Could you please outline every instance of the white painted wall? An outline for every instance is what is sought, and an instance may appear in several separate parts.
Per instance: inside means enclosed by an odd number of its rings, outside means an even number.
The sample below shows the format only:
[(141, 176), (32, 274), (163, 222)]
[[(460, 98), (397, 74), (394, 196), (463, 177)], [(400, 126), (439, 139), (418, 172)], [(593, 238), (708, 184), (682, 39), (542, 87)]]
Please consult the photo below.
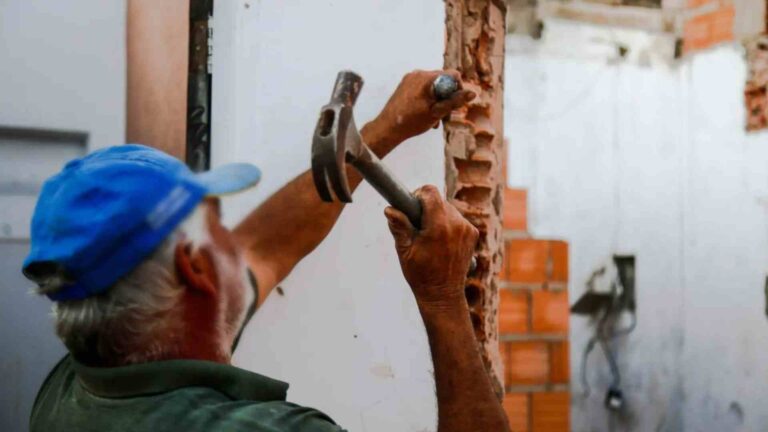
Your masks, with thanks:
[(123, 143), (125, 127), (125, 0), (71, 0), (67, 1), (45, 0), (34, 1), (20, 0), (0, 0), (0, 124), (4, 125), (86, 131), (90, 134), (89, 144), (91, 149)]
[[(83, 131), (89, 134), (89, 150), (123, 142), (125, 127), (125, 0), (79, 0), (0, 0), (0, 126), (26, 127)], [(30, 294), (32, 284), (21, 276), (21, 264), (28, 251), (28, 225), (33, 207), (33, 197), (7, 195), (1, 198), (0, 225), (4, 232), (0, 237), (0, 290), (4, 298), (0, 305), (0, 372), (3, 388), (0, 392), (0, 430), (12, 432), (27, 431), (31, 407), (38, 389), (54, 364), (63, 356), (65, 349), (54, 333), (50, 315), (50, 300)], [(53, 175), (72, 154), (72, 147), (44, 145), (26, 149), (12, 142), (0, 140), (0, 157), (14, 160), (14, 167), (4, 167), (3, 181), (40, 179)]]
[(506, 57), (506, 129), (509, 140), (509, 181), (513, 186), (528, 188), (530, 230), (538, 237), (560, 237), (570, 242), (571, 301), (578, 299), (591, 272), (616, 253), (636, 254), (639, 327), (620, 345), (619, 356), (630, 413), (617, 419), (607, 415), (602, 403), (611, 376), (598, 348), (591, 356), (589, 374), (593, 395), (584, 401), (579, 380), (582, 350), (593, 329), (583, 317), (571, 317), (572, 431), (768, 431), (768, 414), (763, 407), (768, 394), (768, 326), (763, 289), (768, 265), (768, 134), (746, 134), (742, 91), (746, 70), (740, 46), (724, 46), (672, 67), (653, 67), (596, 60), (565, 59), (541, 54), (546, 48), (511, 49)]
[[(309, 167), (311, 139), (320, 107), (328, 101), (337, 71), (348, 67), (367, 79), (354, 113), (360, 125), (380, 110), (404, 73), (415, 68), (441, 68), (444, 39), (444, 6), (442, 2), (403, 0), (374, 1), (340, 0), (328, 1), (298, 0), (289, 2), (244, 1), (216, 3), (215, 15), (212, 152), (214, 165), (232, 161), (253, 161), (263, 168), (264, 180), (254, 193), (225, 201), (225, 217), (231, 224), (286, 182)], [(434, 431), (436, 411), (431, 363), (423, 326), (411, 294), (402, 277), (383, 215), (384, 201), (367, 185), (361, 186), (328, 239), (283, 282), (284, 296), (273, 293), (253, 320), (234, 359), (237, 365), (290, 382), (289, 400), (322, 409), (349, 431)], [(431, 131), (396, 150), (386, 161), (409, 187), (444, 183), (442, 137), (439, 131)]]

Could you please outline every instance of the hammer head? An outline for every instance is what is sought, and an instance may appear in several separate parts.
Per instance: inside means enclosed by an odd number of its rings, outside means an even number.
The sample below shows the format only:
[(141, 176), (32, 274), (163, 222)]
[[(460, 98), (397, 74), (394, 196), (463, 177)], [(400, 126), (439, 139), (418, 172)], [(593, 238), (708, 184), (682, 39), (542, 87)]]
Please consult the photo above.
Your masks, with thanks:
[(338, 74), (330, 102), (322, 107), (313, 138), (311, 163), (314, 183), (322, 200), (329, 202), (333, 201), (332, 190), (341, 202), (351, 202), (352, 198), (346, 174), (346, 161), (356, 155), (361, 148), (362, 142), (353, 118), (353, 107), (363, 84), (363, 79), (352, 71), (342, 71)]

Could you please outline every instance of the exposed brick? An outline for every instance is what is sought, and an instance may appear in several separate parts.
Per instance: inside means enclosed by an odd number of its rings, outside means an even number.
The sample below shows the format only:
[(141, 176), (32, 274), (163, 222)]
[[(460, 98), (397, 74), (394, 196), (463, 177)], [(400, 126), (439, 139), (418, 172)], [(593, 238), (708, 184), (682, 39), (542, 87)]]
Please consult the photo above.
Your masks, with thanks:
[(567, 334), (569, 326), (569, 312), (568, 293), (565, 291), (550, 291), (539, 290), (531, 292), (532, 331), (536, 333), (550, 333)]
[(504, 373), (503, 381), (503, 385), (506, 387), (511, 385), (510, 378), (510, 371), (511, 361), (510, 357), (511, 349), (511, 343), (507, 342), (499, 342), (499, 353), (502, 361)]
[(549, 281), (554, 282), (560, 282), (564, 283), (568, 281), (569, 271), (568, 248), (568, 243), (564, 241), (550, 241)]
[(505, 279), (511, 282), (529, 284), (542, 284), (546, 282), (547, 278), (547, 265), (549, 249), (549, 245), (547, 241), (543, 240), (529, 239), (515, 239), (507, 242), (505, 259), (506, 263), (505, 270)]
[(509, 393), (504, 396), (503, 405), (505, 411), (509, 422), (510, 429), (515, 432), (526, 432), (530, 431), (529, 419), (530, 417), (530, 395), (523, 393)]
[(504, 229), (518, 231), (527, 231), (527, 191), (524, 189), (517, 189), (506, 187), (504, 193), (503, 222)]
[(725, 3), (720, 3), (720, 7), (714, 11), (695, 16), (690, 19), (684, 24), (683, 31), (683, 51), (687, 53), (707, 48), (722, 42), (729, 41), (734, 39), (733, 28), (735, 16), (734, 4), (727, 2)]
[(768, 127), (768, 116), (766, 115), (768, 111), (768, 93), (766, 85), (755, 89), (745, 90), (745, 101), (747, 113), (747, 131), (753, 131), (763, 129)]
[(684, 24), (683, 33), (683, 49), (686, 53), (697, 50), (703, 49), (709, 45), (710, 26), (710, 18), (706, 15), (700, 15), (689, 20)]
[(499, 334), (517, 334), (529, 332), (529, 293), (524, 291), (513, 291), (501, 289), (499, 292), (500, 296), (499, 313)]
[(565, 284), (568, 280), (568, 242), (536, 239), (513, 239), (507, 241), (504, 259), (505, 263), (501, 275), (503, 279), (514, 284), (533, 285), (541, 285), (549, 283)]
[(552, 342), (549, 346), (549, 358), (550, 364), (549, 368), (550, 378), (550, 382), (554, 384), (567, 384), (570, 380), (570, 367), (569, 344), (566, 340), (561, 342)]
[(744, 87), (745, 101), (747, 117), (747, 131), (753, 131), (763, 129), (768, 127), (768, 47), (768, 36), (764, 35), (760, 35), (749, 38), (744, 41), (748, 70), (748, 76)]
[(498, 299), (497, 290), (503, 251), (503, 219), (502, 212), (503, 192), (506, 184), (501, 163), (505, 159), (503, 137), (503, 73), (505, 30), (505, 7), (502, 2), (487, 0), (445, 0), (445, 39), (444, 68), (458, 70), (466, 88), (474, 91), (478, 97), (464, 108), (453, 111), (444, 125), (446, 164), (446, 197), (454, 202), (458, 210), (482, 232), (476, 247), (477, 262), (482, 262), (471, 275), (483, 293), (481, 303), (473, 308), (478, 324), (476, 334), (484, 364), (489, 371), (492, 384), (499, 398), (503, 394), (500, 355), (498, 351), (498, 334), (497, 319)]
[(514, 342), (508, 343), (508, 360), (504, 367), (508, 377), (507, 381), (508, 385), (529, 385), (546, 384), (549, 378), (549, 370), (548, 347), (546, 342), (532, 341), (527, 341), (523, 342)]
[(549, 392), (547, 393), (533, 393), (531, 399), (531, 410), (532, 414), (531, 429), (536, 432), (570, 432), (570, 395), (566, 392)]
[(734, 38), (734, 30), (735, 8), (733, 4), (729, 4), (724, 6), (712, 15), (712, 35), (712, 44), (735, 39)]

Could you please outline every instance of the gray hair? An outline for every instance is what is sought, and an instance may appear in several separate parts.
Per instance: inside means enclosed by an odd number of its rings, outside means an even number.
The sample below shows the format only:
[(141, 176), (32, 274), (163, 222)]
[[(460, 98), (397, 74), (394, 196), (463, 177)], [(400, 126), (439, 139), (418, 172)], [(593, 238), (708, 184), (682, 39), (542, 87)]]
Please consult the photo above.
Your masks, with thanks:
[[(175, 271), (175, 247), (181, 241), (197, 248), (207, 241), (208, 231), (205, 221), (204, 205), (199, 205), (193, 212), (155, 251), (136, 268), (102, 293), (82, 300), (61, 301), (54, 304), (53, 310), (56, 332), (68, 349), (78, 360), (103, 366), (113, 366), (159, 360), (174, 355), (179, 348), (184, 329), (178, 306), (184, 292)], [(41, 288), (47, 291), (51, 288), (41, 284)]]

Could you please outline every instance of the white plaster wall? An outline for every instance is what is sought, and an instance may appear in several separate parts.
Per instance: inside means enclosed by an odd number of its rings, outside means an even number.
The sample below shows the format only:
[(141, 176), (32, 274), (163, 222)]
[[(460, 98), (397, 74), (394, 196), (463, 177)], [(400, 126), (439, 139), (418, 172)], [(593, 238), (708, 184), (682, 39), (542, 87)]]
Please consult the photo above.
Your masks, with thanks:
[(90, 135), (89, 148), (94, 149), (123, 143), (125, 130), (125, 0), (70, 0), (66, 1), (46, 0), (0, 0), (0, 125), (85, 131)]
[(584, 400), (579, 379), (581, 352), (593, 329), (582, 316), (571, 317), (572, 431), (768, 431), (768, 414), (763, 407), (768, 394), (768, 326), (763, 289), (768, 267), (768, 134), (746, 134), (742, 92), (746, 71), (740, 46), (722, 46), (673, 67), (652, 67), (595, 60), (564, 59), (541, 54), (535, 49), (507, 53), (505, 118), (509, 149), (509, 181), (513, 186), (528, 188), (530, 231), (538, 237), (560, 237), (570, 242), (571, 302), (583, 293), (590, 273), (617, 253), (637, 255), (638, 329), (619, 345), (619, 360), (630, 413), (618, 417), (608, 416), (602, 404), (611, 375), (598, 347), (591, 355), (588, 372), (593, 394)]
[[(297, 0), (289, 2), (245, 1), (216, 3), (215, 15), (212, 152), (214, 165), (232, 161), (253, 161), (264, 169), (264, 181), (254, 192), (225, 201), (225, 217), (231, 224), (285, 183), (309, 167), (311, 139), (319, 110), (328, 100), (337, 71), (349, 67), (367, 80), (354, 111), (359, 125), (375, 116), (405, 72), (417, 68), (441, 68), (444, 39), (444, 7), (441, 2), (405, 0), (374, 1), (340, 0), (329, 1)], [(234, 358), (237, 365), (290, 382), (289, 400), (322, 409), (349, 431), (434, 431), (436, 412), (431, 362), (423, 326), (411, 294), (402, 277), (383, 215), (384, 202), (367, 184), (360, 187), (328, 239), (281, 285), (286, 295), (272, 294), (253, 320)], [(408, 187), (444, 183), (442, 134), (432, 130), (397, 149), (385, 161)]]

